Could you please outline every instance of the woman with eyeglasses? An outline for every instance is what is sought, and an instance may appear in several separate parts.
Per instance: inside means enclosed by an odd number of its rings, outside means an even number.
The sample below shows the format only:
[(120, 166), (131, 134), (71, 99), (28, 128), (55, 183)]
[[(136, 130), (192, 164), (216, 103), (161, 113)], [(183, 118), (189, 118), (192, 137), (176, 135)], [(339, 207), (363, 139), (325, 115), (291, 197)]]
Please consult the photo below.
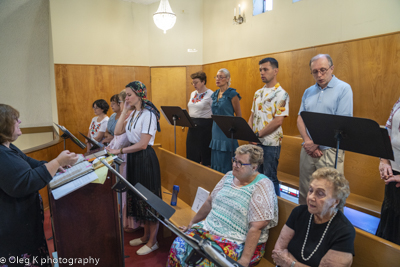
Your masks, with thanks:
[[(235, 116), (242, 117), (239, 100), (241, 99), (240, 95), (236, 91), (236, 89), (229, 87), (231, 83), (230, 72), (225, 68), (218, 70), (216, 78), (216, 85), (220, 88), (214, 92), (211, 97), (213, 101), (212, 104), (212, 111), (213, 115), (218, 115)], [(220, 172), (225, 173), (232, 170), (231, 159), (232, 146), (230, 138), (229, 140), (225, 135), (215, 122), (213, 122), (212, 131), (212, 139), (210, 145), (212, 151), (211, 156), (211, 168)], [(234, 139), (233, 152), (238, 146), (238, 142)]]
[[(254, 266), (261, 260), (265, 252), (265, 244), (269, 235), (269, 229), (277, 225), (278, 219), (278, 212), (277, 199), (273, 184), (265, 175), (258, 172), (258, 167), (263, 161), (263, 149), (257, 146), (248, 144), (238, 147), (235, 152), (236, 156), (231, 162), (233, 170), (229, 172), (221, 179), (203, 205), (187, 226), (180, 227), (185, 234), (191, 236), (197, 235), (203, 239), (209, 241), (214, 249), (225, 254), (244, 266)], [(184, 263), (192, 249), (188, 244), (178, 237), (171, 246), (167, 266), (188, 266)], [(205, 260), (195, 266), (215, 266), (210, 261)]]
[(211, 166), (211, 150), (209, 146), (211, 141), (212, 123), (213, 122), (211, 118), (212, 113), (211, 108), (213, 91), (206, 87), (207, 78), (205, 73), (201, 71), (195, 73), (191, 74), (192, 84), (195, 89), (191, 94), (188, 105), (189, 114), (195, 125), (195, 127), (190, 127), (188, 131), (186, 143), (186, 152), (187, 158), (191, 160), (206, 166)]
[[(130, 114), (126, 123), (124, 120), (118, 120), (115, 130), (115, 134), (118, 135), (125, 133), (130, 143), (125, 147), (117, 149), (106, 148), (111, 154), (127, 154), (127, 180), (133, 185), (140, 183), (154, 194), (161, 198), (161, 178), (159, 162), (153, 147), (156, 132), (160, 130), (159, 120), (160, 118), (160, 113), (153, 103), (147, 99), (147, 90), (145, 85), (139, 81), (134, 81), (126, 85), (126, 97), (123, 111), (122, 112), (120, 118), (125, 118), (129, 109), (134, 108), (134, 111)], [(159, 214), (142, 199), (132, 192), (127, 191), (127, 215), (134, 218), (136, 222), (144, 224), (144, 233), (142, 237), (129, 241), (130, 246), (143, 246), (135, 252), (139, 255), (146, 255), (159, 248), (157, 240), (157, 234), (159, 226), (158, 220), (150, 213), (157, 215)]]
[[(100, 142), (104, 139), (106, 130), (107, 130), (107, 125), (109, 118), (107, 115), (108, 109), (109, 111), (109, 106), (107, 102), (103, 99), (99, 99), (95, 101), (94, 101), (92, 105), (93, 110), (96, 116), (93, 118), (91, 122), (89, 127), (88, 136), (97, 141)], [(87, 148), (88, 153), (92, 147), (92, 145), (86, 140)]]

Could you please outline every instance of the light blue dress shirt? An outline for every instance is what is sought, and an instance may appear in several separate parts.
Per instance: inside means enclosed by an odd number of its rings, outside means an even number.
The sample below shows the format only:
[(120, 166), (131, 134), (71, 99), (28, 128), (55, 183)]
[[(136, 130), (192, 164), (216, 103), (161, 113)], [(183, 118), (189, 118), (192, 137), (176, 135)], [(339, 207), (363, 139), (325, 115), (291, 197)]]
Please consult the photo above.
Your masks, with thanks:
[[(308, 111), (335, 115), (348, 116), (353, 116), (353, 93), (350, 85), (340, 80), (333, 75), (331, 80), (328, 84), (326, 88), (322, 89), (317, 83), (306, 90), (303, 95), (301, 104), (300, 109), (298, 115), (303, 111)], [(330, 149), (329, 147), (323, 146), (318, 147), (322, 150)]]

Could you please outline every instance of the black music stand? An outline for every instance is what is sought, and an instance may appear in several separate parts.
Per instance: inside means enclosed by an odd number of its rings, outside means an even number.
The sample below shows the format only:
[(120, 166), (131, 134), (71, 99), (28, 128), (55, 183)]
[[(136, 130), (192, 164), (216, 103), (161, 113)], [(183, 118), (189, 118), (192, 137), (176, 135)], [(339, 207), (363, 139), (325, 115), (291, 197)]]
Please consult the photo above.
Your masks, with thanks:
[(87, 141), (93, 145), (91, 149), (89, 150), (93, 150), (99, 148), (104, 148), (105, 146), (105, 145), (97, 141), (92, 138), (87, 136), (80, 132), (79, 132)]
[[(130, 183), (103, 159), (100, 161), (111, 171), (115, 174), (126, 187), (144, 200), (164, 218), (160, 218), (156, 216), (149, 210), (147, 211), (150, 213), (159, 221), (174, 233), (181, 238), (193, 248), (192, 254), (190, 254), (189, 259), (190, 263), (194, 263), (202, 259), (206, 258), (213, 262), (218, 266), (225, 267), (243, 267), (232, 259), (224, 254), (220, 254), (212, 248), (211, 243), (207, 240), (201, 240), (188, 236), (183, 233), (174, 225), (169, 220), (176, 210), (173, 208), (145, 187), (139, 183), (134, 186)], [(188, 265), (193, 267), (194, 265)]]
[(251, 142), (260, 143), (259, 139), (257, 137), (246, 121), (241, 117), (234, 116), (212, 115), (212, 118), (225, 135), (229, 138), (231, 138), (231, 156), (233, 156), (234, 139), (237, 139)]
[(193, 127), (195, 126), (191, 118), (186, 110), (181, 108), (177, 106), (161, 106), (161, 109), (162, 113), (170, 125), (174, 125), (174, 139), (175, 155), (176, 153), (176, 126), (189, 127)]
[(338, 153), (339, 149), (350, 151), (371, 156), (394, 160), (394, 158), (391, 144), (387, 130), (380, 127), (378, 123), (369, 119), (318, 113), (304, 111), (300, 114), (309, 133), (314, 143), (320, 145), (332, 147), (336, 147), (335, 168), (337, 168)]
[(83, 149), (87, 148), (85, 147), (87, 146), (78, 139), (63, 126), (61, 126), (53, 122), (63, 133), (60, 137), (62, 137), (64, 140), (64, 150), (66, 150), (66, 139), (70, 138), (73, 142), (81, 148)]

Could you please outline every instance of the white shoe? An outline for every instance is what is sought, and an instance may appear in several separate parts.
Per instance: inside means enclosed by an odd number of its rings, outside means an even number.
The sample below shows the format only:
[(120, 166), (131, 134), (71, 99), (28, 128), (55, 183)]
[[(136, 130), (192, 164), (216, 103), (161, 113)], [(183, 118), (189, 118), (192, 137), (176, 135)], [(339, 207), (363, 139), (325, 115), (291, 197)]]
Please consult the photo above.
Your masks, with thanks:
[(139, 238), (135, 238), (137, 239), (134, 239), (130, 241), (129, 242), (130, 246), (139, 246), (139, 245), (147, 243), (149, 241), (144, 242)]
[(159, 248), (158, 243), (159, 242), (155, 243), (150, 249), (147, 245), (145, 245), (139, 249), (136, 253), (138, 255), (146, 255), (158, 249)]

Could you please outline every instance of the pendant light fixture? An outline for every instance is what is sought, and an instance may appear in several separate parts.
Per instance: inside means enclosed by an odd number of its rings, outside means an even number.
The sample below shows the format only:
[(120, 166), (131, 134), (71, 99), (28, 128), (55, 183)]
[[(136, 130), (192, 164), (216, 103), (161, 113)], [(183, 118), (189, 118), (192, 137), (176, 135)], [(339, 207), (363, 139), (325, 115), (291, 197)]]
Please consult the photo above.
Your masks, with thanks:
[(167, 30), (171, 29), (174, 25), (176, 21), (176, 17), (175, 13), (173, 13), (169, 3), (168, 0), (161, 0), (160, 3), (159, 7), (156, 13), (153, 14), (153, 20), (157, 27), (164, 31), (164, 35), (165, 34)]

